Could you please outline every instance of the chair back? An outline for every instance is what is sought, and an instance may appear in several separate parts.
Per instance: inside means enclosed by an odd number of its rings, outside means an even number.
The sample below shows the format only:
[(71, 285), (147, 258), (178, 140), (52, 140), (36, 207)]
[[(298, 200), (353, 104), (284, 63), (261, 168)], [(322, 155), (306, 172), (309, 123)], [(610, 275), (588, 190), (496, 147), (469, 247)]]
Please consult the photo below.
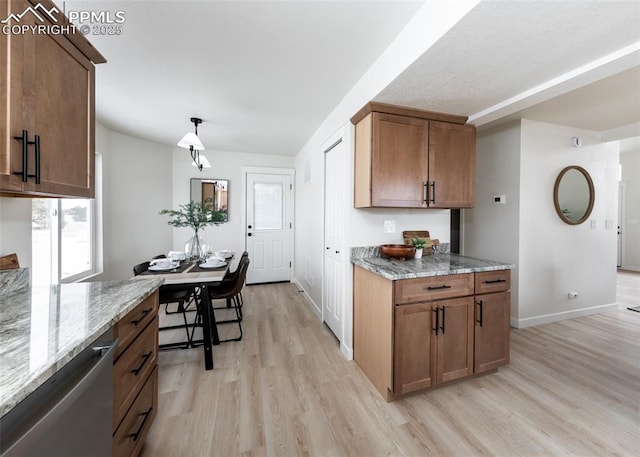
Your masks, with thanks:
[(233, 294), (239, 294), (244, 286), (245, 281), (248, 268), (250, 261), (249, 257), (243, 255), (240, 260), (240, 262), (236, 271), (238, 272), (233, 289)]
[(141, 263), (134, 266), (133, 269), (134, 276), (136, 276), (148, 270), (150, 264), (149, 260), (145, 262)]
[(223, 280), (225, 283), (235, 281), (237, 276), (238, 275), (240, 270), (240, 266), (243, 261), (243, 259), (248, 258), (248, 252), (244, 251), (240, 258), (238, 265), (234, 271), (228, 271)]

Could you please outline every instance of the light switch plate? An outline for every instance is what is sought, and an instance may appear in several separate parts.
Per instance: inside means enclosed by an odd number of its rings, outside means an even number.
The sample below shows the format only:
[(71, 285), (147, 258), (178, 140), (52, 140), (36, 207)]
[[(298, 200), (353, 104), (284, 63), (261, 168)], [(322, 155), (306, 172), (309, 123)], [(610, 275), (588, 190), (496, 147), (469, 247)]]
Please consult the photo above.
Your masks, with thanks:
[(396, 231), (396, 221), (394, 220), (387, 220), (385, 221), (384, 222), (384, 233), (395, 233)]
[(605, 228), (609, 230), (612, 229), (613, 229), (613, 221), (609, 219), (605, 220)]
[(597, 220), (593, 219), (591, 219), (590, 222), (590, 228), (591, 230), (595, 230), (597, 227)]

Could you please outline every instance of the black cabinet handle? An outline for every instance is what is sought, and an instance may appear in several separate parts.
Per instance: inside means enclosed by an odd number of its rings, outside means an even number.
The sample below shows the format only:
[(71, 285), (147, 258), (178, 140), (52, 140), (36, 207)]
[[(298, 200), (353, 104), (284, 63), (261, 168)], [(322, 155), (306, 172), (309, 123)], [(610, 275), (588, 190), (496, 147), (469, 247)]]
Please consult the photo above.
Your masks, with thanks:
[(439, 308), (437, 307), (432, 310), (435, 314), (435, 327), (432, 328), (432, 331), (433, 329), (435, 334), (437, 337), (439, 330)]
[(449, 289), (453, 286), (445, 285), (441, 285), (443, 286), (428, 286), (427, 290), (436, 290), (445, 289)]
[(442, 320), (441, 327), (442, 334), (445, 334), (445, 307), (443, 306), (441, 310), (442, 310)]
[[(40, 184), (40, 135), (35, 135), (34, 141), (28, 141), (28, 130), (22, 130), (22, 136), (16, 136), (13, 138), (22, 142), (22, 170), (12, 174), (21, 176), (21, 182), (27, 182), (29, 177), (34, 177), (36, 184)], [(35, 145), (35, 174), (28, 174), (28, 145)]]
[(483, 301), (481, 300), (477, 302), (477, 304), (479, 307), (479, 312), (478, 314), (479, 318), (475, 321), (480, 324), (479, 325), (481, 328), (483, 325)]
[(504, 279), (497, 279), (495, 280), (485, 280), (484, 283), (487, 284), (504, 283), (507, 281)]
[(40, 185), (41, 179), (41, 163), (40, 136), (35, 134), (35, 141), (34, 139), (35, 149), (35, 183)]
[(142, 361), (140, 365), (135, 369), (131, 370), (131, 374), (132, 373), (136, 376), (139, 374), (153, 353), (153, 351), (150, 351), (142, 356)]
[(431, 184), (432, 189), (431, 194), (431, 198), (430, 202), (435, 204), (436, 187), (436, 183), (434, 180)]
[(151, 312), (153, 308), (150, 308), (143, 310), (140, 317), (138, 319), (131, 321), (131, 325), (132, 324), (135, 326), (139, 325), (139, 323), (143, 321), (146, 316)]
[(28, 130), (22, 130), (22, 136), (15, 136), (14, 139), (22, 141), (22, 170), (19, 172), (14, 172), (14, 175), (21, 175), (21, 182), (27, 182), (28, 178)]
[(423, 185), (424, 189), (424, 197), (423, 202), (426, 204), (428, 204), (429, 198), (429, 187), (428, 180), (426, 183), (425, 181)]
[(145, 425), (147, 421), (150, 416), (153, 409), (151, 406), (147, 411), (141, 414), (141, 416), (145, 416), (144, 417), (138, 429), (135, 433), (127, 435), (132, 438), (134, 442), (137, 441), (141, 434), (144, 429)]

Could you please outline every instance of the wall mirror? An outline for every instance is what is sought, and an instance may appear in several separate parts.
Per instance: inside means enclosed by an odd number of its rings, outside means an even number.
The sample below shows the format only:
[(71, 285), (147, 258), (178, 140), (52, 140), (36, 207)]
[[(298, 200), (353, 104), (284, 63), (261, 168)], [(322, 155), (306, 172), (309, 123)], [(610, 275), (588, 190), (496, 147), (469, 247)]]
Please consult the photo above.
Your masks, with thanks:
[(228, 180), (216, 179), (206, 179), (192, 178), (190, 194), (191, 201), (202, 203), (204, 209), (208, 209), (224, 213), (224, 222), (228, 222)]
[(554, 202), (555, 208), (560, 218), (566, 223), (572, 225), (578, 225), (585, 221), (590, 215), (592, 211), (595, 198), (595, 194), (593, 182), (588, 172), (583, 168), (579, 166), (568, 166), (562, 170), (555, 181), (554, 192)]

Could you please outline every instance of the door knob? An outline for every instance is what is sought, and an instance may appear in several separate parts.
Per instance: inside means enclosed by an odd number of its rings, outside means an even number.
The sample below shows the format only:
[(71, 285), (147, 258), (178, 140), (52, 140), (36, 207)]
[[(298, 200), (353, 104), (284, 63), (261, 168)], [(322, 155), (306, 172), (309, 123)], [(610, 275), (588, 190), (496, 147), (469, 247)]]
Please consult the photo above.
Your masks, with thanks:
[(248, 237), (252, 236), (252, 233), (248, 233), (247, 236), (250, 236)]
[(248, 229), (252, 229), (252, 225), (248, 225)]

